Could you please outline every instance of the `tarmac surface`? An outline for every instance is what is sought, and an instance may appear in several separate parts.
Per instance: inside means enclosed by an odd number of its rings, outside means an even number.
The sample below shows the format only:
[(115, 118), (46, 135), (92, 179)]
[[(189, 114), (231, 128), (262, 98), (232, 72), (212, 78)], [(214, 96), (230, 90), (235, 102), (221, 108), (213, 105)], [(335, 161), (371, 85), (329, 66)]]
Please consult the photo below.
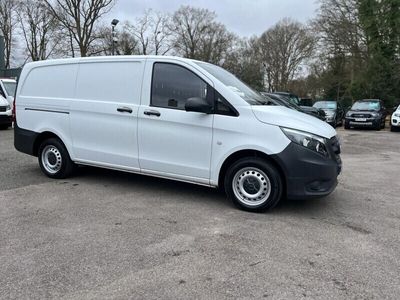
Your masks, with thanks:
[(43, 299), (47, 298), (68, 299), (212, 299), (235, 298), (294, 299), (400, 299), (400, 134), (386, 131), (346, 130), (339, 128), (338, 132), (342, 143), (342, 158), (344, 166), (337, 189), (329, 196), (323, 199), (303, 201), (284, 201), (269, 213), (257, 214), (237, 210), (220, 192), (209, 188), (120, 172), (91, 168), (81, 168), (75, 177), (64, 180), (52, 180), (41, 174), (36, 158), (17, 152), (13, 146), (13, 130), (0, 131), (0, 299)]

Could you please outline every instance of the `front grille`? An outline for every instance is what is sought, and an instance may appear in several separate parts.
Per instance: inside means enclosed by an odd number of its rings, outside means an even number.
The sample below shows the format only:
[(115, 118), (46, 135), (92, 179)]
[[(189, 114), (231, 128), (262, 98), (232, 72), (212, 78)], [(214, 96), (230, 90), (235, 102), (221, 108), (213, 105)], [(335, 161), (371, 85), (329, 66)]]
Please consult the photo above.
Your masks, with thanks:
[(0, 112), (6, 112), (7, 111), (7, 107), (5, 106), (0, 106)]
[(355, 118), (371, 118), (371, 114), (367, 114), (353, 113), (351, 116)]

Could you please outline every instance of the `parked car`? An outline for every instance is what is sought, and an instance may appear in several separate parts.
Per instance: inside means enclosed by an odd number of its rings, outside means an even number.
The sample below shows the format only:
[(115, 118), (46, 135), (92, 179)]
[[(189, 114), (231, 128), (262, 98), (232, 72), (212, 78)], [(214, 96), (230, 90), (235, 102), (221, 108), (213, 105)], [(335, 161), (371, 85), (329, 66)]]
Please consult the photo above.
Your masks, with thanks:
[(262, 92), (260, 93), (265, 97), (267, 97), (267, 99), (276, 105), (283, 106), (288, 108), (293, 109), (300, 112), (304, 112), (304, 110), (302, 110), (300, 106), (297, 105), (290, 102), (287, 98), (283, 96), (270, 93)]
[(324, 121), (326, 119), (318, 114), (317, 116), (314, 111), (304, 109), (293, 102), (286, 96), (272, 93), (261, 92), (263, 93), (260, 93), (272, 101), (277, 105), (279, 105), (287, 107), (312, 116)]
[(372, 128), (378, 130), (385, 128), (385, 121), (387, 113), (382, 101), (378, 99), (363, 99), (355, 102), (352, 106), (350, 110), (346, 113), (345, 122), (345, 129), (350, 129), (351, 127), (358, 128)]
[(301, 98), (300, 101), (300, 106), (305, 106), (312, 107), (313, 105), (313, 100), (310, 98)]
[(393, 113), (391, 117), (391, 131), (398, 131), (400, 128), (400, 104), (395, 111)]
[(290, 199), (306, 199), (328, 195), (336, 188), (337, 177), (341, 170), (340, 147), (335, 130), (324, 122), (285, 107), (272, 105), (262, 96), (225, 70), (212, 64), (181, 58), (157, 56), (117, 56), (57, 60), (27, 63), (22, 70), (15, 99), (16, 115), (14, 146), (17, 150), (37, 157), (43, 173), (52, 178), (64, 178), (70, 175), (77, 164), (94, 166), (161, 177), (215, 187), (224, 187), (229, 198), (240, 208), (251, 211), (259, 211), (273, 208), (284, 195)]
[(310, 114), (324, 121), (325, 119), (325, 114), (323, 110), (308, 106), (301, 106), (300, 104), (300, 100), (298, 96), (294, 94), (286, 92), (274, 92), (274, 94), (286, 97), (290, 102), (298, 106), (300, 106), (304, 113)]
[(344, 114), (344, 110), (341, 105), (341, 104), (336, 101), (318, 101), (312, 106), (318, 109), (322, 109), (325, 113), (325, 121), (329, 124), (335, 128), (339, 125), (341, 126), (343, 124)]
[(0, 78), (0, 95), (7, 99), (7, 100), (11, 106), (12, 105), (14, 98), (17, 84), (16, 80), (12, 79), (4, 78)]
[(7, 129), (7, 128), (12, 126), (12, 110), (11, 106), (8, 102), (4, 97), (0, 96), (0, 129), (3, 130)]

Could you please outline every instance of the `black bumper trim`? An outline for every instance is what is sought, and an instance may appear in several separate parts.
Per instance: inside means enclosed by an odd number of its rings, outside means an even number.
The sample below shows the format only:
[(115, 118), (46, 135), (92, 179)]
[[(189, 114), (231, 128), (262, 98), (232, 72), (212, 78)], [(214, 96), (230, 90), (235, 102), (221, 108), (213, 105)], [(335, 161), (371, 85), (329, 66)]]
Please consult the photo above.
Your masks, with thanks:
[(337, 178), (341, 171), (341, 163), (339, 155), (334, 155), (333, 150), (329, 148), (330, 157), (326, 158), (306, 148), (291, 142), (284, 151), (271, 157), (279, 164), (285, 175), (286, 187), (286, 195), (288, 199), (308, 199), (317, 198), (329, 195), (334, 190), (337, 185)]
[(15, 123), (14, 126), (14, 146), (18, 151), (31, 155), (36, 156), (34, 150), (34, 148), (35, 142), (39, 134), (39, 133), (32, 131), (24, 129), (18, 127), (17, 123)]

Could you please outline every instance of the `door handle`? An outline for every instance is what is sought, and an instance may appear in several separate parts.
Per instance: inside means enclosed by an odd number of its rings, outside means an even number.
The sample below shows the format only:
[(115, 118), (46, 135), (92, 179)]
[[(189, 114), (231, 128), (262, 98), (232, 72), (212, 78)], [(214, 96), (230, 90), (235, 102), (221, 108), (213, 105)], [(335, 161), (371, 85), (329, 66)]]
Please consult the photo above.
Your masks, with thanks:
[(120, 107), (116, 109), (118, 110), (117, 111), (122, 113), (126, 112), (128, 113), (132, 113), (132, 109), (128, 107)]
[(159, 117), (161, 116), (160, 112), (159, 112), (155, 110), (145, 110), (144, 113), (145, 115), (150, 116), (154, 116)]

